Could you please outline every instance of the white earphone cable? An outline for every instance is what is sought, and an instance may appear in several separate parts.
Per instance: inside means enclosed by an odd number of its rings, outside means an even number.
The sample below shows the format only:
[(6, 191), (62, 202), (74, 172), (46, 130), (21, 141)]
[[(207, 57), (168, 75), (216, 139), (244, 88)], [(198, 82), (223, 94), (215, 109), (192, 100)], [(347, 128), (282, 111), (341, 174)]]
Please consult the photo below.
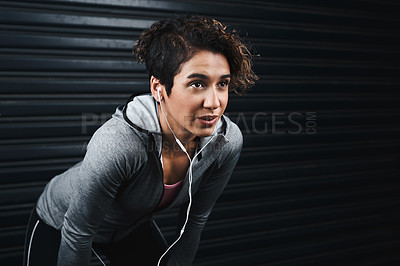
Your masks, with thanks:
[[(170, 126), (170, 125), (164, 111), (161, 103), (161, 99), (160, 94), (161, 89), (159, 86), (157, 89), (159, 101), (160, 106), (168, 127), (172, 133), (176, 141), (181, 148), (186, 154), (188, 157), (188, 155), (185, 148), (181, 142), (179, 141), (174, 132)], [(189, 158), (190, 160), (190, 157)]]
[(160, 266), (160, 264), (163, 258), (169, 251), (181, 238), (184, 232), (189, 219), (189, 216), (192, 203), (192, 183), (193, 179), (192, 170), (192, 166), (195, 159), (201, 152), (211, 141), (215, 135), (213, 135), (207, 143), (194, 155), (193, 159), (191, 159), (184, 146), (183, 145), (176, 136), (170, 126), (164, 111), (161, 103), (160, 92), (161, 88), (158, 88), (158, 95), (162, 112), (164, 116), (168, 126), (178, 144), (184, 152), (188, 158), (190, 163), (189, 166), (189, 190), (188, 188), (189, 201), (186, 213), (186, 218), (184, 223), (181, 229), (179, 236), (169, 247), (162, 255), (159, 259), (158, 262), (157, 266)]

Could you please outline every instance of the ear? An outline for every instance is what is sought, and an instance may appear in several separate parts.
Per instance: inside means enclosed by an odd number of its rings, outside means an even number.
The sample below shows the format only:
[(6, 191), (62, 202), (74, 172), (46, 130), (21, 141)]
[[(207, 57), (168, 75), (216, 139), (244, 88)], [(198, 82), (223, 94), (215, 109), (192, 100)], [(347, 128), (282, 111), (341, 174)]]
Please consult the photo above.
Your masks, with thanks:
[[(153, 96), (156, 101), (159, 102), (163, 99), (163, 92), (165, 88), (165, 86), (161, 84), (159, 79), (158, 79), (153, 76), (151, 76), (150, 81), (150, 89)], [(159, 99), (158, 90), (159, 87), (161, 89), (160, 93), (161, 99)]]

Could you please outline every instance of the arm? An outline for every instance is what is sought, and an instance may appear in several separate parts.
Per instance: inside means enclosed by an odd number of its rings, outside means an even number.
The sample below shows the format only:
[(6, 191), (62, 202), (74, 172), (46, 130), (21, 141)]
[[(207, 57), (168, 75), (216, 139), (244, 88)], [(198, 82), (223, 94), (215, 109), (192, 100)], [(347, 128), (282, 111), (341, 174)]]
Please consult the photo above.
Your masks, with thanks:
[[(181, 239), (172, 250), (171, 257), (168, 262), (168, 266), (191, 265), (197, 252), (201, 234), (207, 220), (216, 201), (224, 189), (236, 165), (239, 158), (242, 145), (242, 136), (233, 146), (229, 152), (228, 156), (214, 169), (207, 181), (196, 193), (193, 198), (192, 208), (189, 216), (189, 220), (184, 234)], [(180, 215), (180, 221), (178, 231), (179, 231), (185, 219), (186, 213), (186, 204), (181, 208)]]
[(110, 128), (105, 127), (96, 132), (90, 142), (85, 156), (80, 168), (78, 176), (71, 177), (72, 181), (73, 191), (68, 209), (64, 217), (64, 221), (61, 230), (62, 235), (58, 257), (58, 266), (89, 265), (93, 238), (117, 194), (118, 188), (125, 180), (131, 176), (132, 172), (127, 154), (124, 150), (123, 136)]

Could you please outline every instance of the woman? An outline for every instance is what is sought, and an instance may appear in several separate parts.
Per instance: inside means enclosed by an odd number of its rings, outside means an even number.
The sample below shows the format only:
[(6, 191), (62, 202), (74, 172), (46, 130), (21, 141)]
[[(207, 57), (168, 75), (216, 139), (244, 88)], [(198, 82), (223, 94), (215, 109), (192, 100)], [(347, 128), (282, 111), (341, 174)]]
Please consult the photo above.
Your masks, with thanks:
[[(242, 145), (242, 136), (238, 127), (223, 115), (228, 102), (228, 92), (234, 90), (246, 91), (258, 77), (251, 71), (251, 54), (235, 32), (230, 32), (218, 21), (193, 15), (173, 18), (155, 23), (141, 35), (133, 50), (138, 62), (144, 62), (150, 77), (151, 94), (134, 97), (124, 106), (118, 107), (113, 117), (97, 130), (88, 144), (84, 160), (51, 180), (38, 200), (31, 217), (27, 232), (24, 265), (89, 265), (92, 253), (104, 264), (101, 253), (114, 265), (191, 265), (197, 250), (201, 232), (215, 202), (223, 190), (238, 160)], [(177, 239), (169, 248), (152, 218), (152, 213), (181, 205)]]

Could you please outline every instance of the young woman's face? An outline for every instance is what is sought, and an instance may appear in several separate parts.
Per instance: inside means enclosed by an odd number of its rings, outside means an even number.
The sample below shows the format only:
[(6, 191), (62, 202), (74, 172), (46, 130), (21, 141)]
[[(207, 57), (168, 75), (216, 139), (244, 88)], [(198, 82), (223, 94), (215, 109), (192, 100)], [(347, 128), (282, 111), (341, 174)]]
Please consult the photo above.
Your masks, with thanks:
[(224, 112), (228, 102), (228, 89), (231, 77), (229, 64), (225, 56), (221, 54), (208, 51), (199, 51), (190, 60), (182, 64), (180, 72), (174, 77), (172, 90), (169, 96), (164, 96), (165, 109), (169, 122), (175, 133), (188, 138), (196, 136), (203, 137), (211, 135), (218, 121)]

